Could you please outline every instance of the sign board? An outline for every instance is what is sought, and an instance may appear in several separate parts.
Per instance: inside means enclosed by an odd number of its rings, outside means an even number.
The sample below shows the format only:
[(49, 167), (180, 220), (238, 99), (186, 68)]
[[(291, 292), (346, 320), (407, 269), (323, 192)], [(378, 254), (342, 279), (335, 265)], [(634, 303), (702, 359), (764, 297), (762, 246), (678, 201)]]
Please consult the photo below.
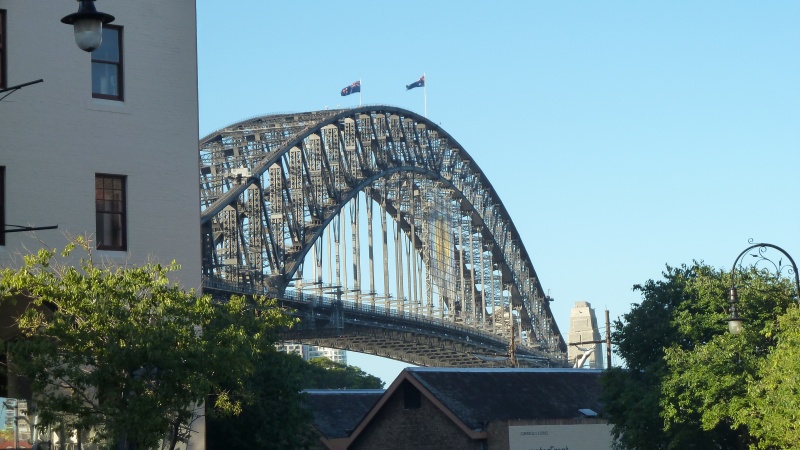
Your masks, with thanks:
[(539, 425), (509, 426), (509, 450), (608, 450), (612, 448), (612, 425), (592, 423), (590, 424), (551, 425)]
[(0, 397), (0, 448), (10, 448), (6, 445), (15, 445), (15, 439), (18, 438), (20, 443), (27, 442), (31, 439), (31, 429), (28, 420), (28, 408), (27, 401), (23, 399), (22, 400)]

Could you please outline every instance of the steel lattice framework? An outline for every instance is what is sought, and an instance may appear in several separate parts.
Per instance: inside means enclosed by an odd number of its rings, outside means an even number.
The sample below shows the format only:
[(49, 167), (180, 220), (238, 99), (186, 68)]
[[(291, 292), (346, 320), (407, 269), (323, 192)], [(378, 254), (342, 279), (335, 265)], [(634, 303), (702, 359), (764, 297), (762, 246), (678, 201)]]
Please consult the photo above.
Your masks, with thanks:
[[(366, 311), (431, 321), (495, 338), (500, 342), (515, 342), (520, 351), (562, 364), (567, 351), (529, 256), (504, 205), (477, 164), (451, 136), (434, 123), (410, 111), (388, 106), (366, 106), (351, 109), (268, 115), (242, 121), (208, 135), (200, 140), (200, 166), (204, 276), (208, 287), (230, 286), (229, 291), (263, 292), (281, 298), (307, 298), (307, 293), (337, 300)], [(402, 351), (391, 356), (420, 364), (420, 357), (404, 356)]]

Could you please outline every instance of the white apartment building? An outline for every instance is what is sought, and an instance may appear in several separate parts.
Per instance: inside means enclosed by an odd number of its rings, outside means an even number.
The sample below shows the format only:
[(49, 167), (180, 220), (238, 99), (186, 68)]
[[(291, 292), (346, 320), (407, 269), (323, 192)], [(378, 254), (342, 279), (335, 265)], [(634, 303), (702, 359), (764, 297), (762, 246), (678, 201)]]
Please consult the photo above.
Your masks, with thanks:
[[(85, 235), (94, 240), (95, 256), (121, 264), (177, 261), (183, 267), (171, 280), (199, 291), (201, 286), (201, 258), (199, 212), (197, 61), (195, 0), (97, 0), (97, 10), (116, 16), (114, 21), (103, 29), (103, 45), (92, 53), (83, 52), (76, 44), (72, 26), (61, 23), (61, 18), (78, 10), (78, 2), (65, 0), (0, 0), (0, 90), (41, 79), (41, 83), (29, 85), (0, 100), (0, 219), (6, 231), (27, 227), (59, 226), (55, 229), (26, 232), (0, 233), (0, 266), (18, 265), (20, 254), (33, 252), (42, 245), (61, 250), (72, 236)], [(12, 386), (3, 386), (0, 397), (16, 397)], [(192, 447), (204, 448), (201, 438)], [(0, 311), (0, 322), (9, 315)]]
[(276, 345), (276, 348), (280, 351), (292, 354), (300, 355), (305, 361), (309, 361), (315, 358), (326, 358), (338, 363), (347, 365), (347, 352), (343, 350), (325, 347), (321, 347), (305, 344), (289, 342), (284, 342)]

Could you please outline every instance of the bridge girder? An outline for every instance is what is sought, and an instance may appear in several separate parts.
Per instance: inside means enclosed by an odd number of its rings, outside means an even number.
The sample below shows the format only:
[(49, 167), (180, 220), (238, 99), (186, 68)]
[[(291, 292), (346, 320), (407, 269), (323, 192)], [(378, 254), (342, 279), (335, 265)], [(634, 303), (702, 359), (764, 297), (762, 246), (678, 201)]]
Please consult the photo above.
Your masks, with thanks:
[[(488, 180), (472, 158), (449, 134), (427, 119), (409, 111), (384, 105), (348, 109), (264, 116), (242, 121), (204, 137), (199, 144), (205, 279), (252, 287), (253, 291), (284, 298), (292, 281), (302, 283), (303, 267), (313, 250), (315, 264), (321, 267), (315, 248), (333, 228), (335, 234), (344, 229), (345, 209), (350, 208), (351, 219), (360, 202), (380, 205), (380, 214), (390, 218), (416, 254), (406, 258), (409, 285), (413, 272), (410, 263), (419, 260), (424, 269), (429, 314), (438, 311), (438, 319), (464, 323), (485, 331), (489, 325), (503, 340), (518, 332), (521, 343), (546, 351), (555, 362), (564, 358), (566, 347), (529, 257), (511, 218)], [(375, 305), (375, 285), (361, 286), (357, 228), (353, 221), (354, 271), (361, 294), (349, 294), (357, 301)], [(393, 301), (387, 291), (383, 296), (386, 308), (418, 308), (397, 291)], [(390, 348), (390, 339), (366, 347), (374, 354)], [(351, 345), (367, 334), (351, 334)], [(433, 290), (439, 294), (435, 301), (430, 297)], [(402, 273), (396, 277), (402, 290)], [(408, 350), (406, 358), (417, 358)], [(402, 254), (397, 261), (402, 271)]]

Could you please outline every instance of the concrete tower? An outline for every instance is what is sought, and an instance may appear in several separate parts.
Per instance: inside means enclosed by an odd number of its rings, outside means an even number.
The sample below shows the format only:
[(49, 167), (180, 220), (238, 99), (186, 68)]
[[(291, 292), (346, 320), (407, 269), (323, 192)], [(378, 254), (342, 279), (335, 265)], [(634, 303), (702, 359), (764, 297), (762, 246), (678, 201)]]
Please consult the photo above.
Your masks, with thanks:
[(589, 356), (581, 366), (593, 369), (603, 369), (603, 359), (602, 344), (571, 345), (574, 343), (593, 341), (599, 341), (601, 338), (595, 313), (589, 302), (576, 302), (571, 312), (570, 318), (568, 358), (573, 364), (582, 358), (588, 351), (592, 350)]

